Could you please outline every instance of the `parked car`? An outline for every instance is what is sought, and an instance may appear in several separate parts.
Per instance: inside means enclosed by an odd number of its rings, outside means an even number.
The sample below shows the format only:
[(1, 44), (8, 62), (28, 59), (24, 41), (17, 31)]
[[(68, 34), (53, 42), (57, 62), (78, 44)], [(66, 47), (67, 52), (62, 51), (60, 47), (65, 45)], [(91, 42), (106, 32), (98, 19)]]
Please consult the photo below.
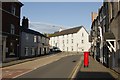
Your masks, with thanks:
[(58, 47), (54, 47), (50, 50), (53, 52), (62, 52)]

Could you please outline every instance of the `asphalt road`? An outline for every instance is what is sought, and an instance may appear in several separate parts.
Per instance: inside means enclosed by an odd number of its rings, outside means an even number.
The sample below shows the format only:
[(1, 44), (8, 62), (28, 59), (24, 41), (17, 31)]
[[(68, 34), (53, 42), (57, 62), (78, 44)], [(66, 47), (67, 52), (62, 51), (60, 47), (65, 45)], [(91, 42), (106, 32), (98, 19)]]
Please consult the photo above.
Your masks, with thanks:
[(40, 67), (28, 73), (21, 76), (17, 77), (17, 79), (23, 79), (21, 80), (29, 78), (34, 79), (32, 78), (36, 79), (40, 79), (41, 80), (40, 78), (69, 78), (72, 72), (79, 61), (81, 57), (80, 55), (71, 55), (73, 56), (68, 56), (64, 57), (59, 60), (49, 64), (42, 67)]

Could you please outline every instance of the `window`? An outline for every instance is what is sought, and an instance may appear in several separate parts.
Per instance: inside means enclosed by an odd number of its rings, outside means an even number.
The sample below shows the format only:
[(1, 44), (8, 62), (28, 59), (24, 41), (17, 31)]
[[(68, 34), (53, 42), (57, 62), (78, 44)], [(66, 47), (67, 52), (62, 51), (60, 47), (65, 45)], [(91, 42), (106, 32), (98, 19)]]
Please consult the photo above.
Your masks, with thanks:
[(111, 14), (111, 20), (114, 16), (114, 2), (111, 2), (111, 12), (110, 10)]
[(13, 43), (11, 41), (10, 46), (13, 46)]
[(82, 32), (82, 37), (84, 37), (84, 34)]
[(28, 56), (28, 47), (25, 47), (25, 56)]
[(11, 12), (14, 16), (15, 15), (16, 9), (14, 5), (13, 4), (11, 8)]
[(68, 52), (68, 48), (67, 46), (67, 50)]
[(37, 36), (34, 36), (34, 42), (37, 42)]
[(26, 40), (30, 39), (29, 38), (27, 32), (26, 35)]
[(39, 35), (38, 42), (40, 42), (42, 38), (41, 39), (41, 35), (40, 37)]
[(77, 46), (78, 48), (78, 44), (77, 42)]
[(84, 51), (84, 49), (81, 50)]
[(114, 2), (110, 3), (112, 4), (112, 16), (113, 18), (115, 14), (114, 11)]
[(84, 40), (82, 40), (81, 43), (84, 43)]
[(120, 0), (119, 0), (118, 5), (118, 9), (120, 12)]
[(36, 54), (35, 53), (35, 49), (33, 47), (31, 53), (32, 51), (32, 55)]
[(68, 43), (68, 38), (67, 40), (67, 45)]
[(11, 24), (11, 34), (15, 34), (15, 28), (13, 24)]
[(120, 50), (120, 41), (118, 41), (118, 47)]
[(73, 44), (73, 39), (71, 39), (71, 40)]
[(73, 50), (73, 45), (71, 48), (72, 52)]
[(63, 39), (63, 43), (64, 45), (64, 41)]

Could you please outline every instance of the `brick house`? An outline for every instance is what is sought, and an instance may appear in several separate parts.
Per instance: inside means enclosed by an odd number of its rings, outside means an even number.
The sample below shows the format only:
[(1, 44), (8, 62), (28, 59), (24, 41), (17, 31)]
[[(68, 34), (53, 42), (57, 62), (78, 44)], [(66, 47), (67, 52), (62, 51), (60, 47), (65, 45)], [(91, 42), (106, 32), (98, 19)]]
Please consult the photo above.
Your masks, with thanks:
[(19, 55), (19, 32), (20, 20), (20, 16), (21, 8), (23, 5), (22, 3), (17, 1), (18, 2), (2, 2), (2, 8), (0, 9), (2, 12), (2, 62), (7, 62), (9, 61), (18, 59)]

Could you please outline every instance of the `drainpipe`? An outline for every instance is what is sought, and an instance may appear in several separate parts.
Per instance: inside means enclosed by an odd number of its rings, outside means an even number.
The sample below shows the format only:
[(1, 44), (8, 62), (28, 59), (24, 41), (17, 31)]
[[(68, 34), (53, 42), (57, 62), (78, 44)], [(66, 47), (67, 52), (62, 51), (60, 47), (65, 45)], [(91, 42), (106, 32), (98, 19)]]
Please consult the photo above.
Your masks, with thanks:
[(102, 28), (100, 26), (98, 27), (100, 31), (100, 37), (101, 41), (100, 46), (100, 62), (103, 63), (103, 39), (102, 35), (103, 37), (102, 32)]

